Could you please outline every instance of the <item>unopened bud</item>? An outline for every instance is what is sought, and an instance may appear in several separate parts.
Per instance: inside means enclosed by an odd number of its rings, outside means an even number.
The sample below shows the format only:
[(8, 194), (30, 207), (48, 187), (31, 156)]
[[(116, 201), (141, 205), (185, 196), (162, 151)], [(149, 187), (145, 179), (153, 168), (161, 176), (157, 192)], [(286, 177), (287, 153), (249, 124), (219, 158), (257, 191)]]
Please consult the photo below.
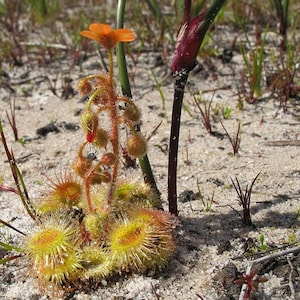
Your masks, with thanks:
[(106, 171), (102, 171), (100, 167), (99, 169), (93, 172), (90, 176), (90, 180), (91, 184), (101, 184), (102, 182), (107, 183), (111, 181), (111, 177), (110, 173)]
[(109, 183), (111, 180), (111, 174), (108, 172), (103, 172), (102, 175), (102, 181), (105, 183)]
[(146, 140), (139, 134), (134, 134), (127, 142), (127, 151), (130, 156), (135, 157), (139, 157), (145, 155), (147, 151), (147, 147)]
[(93, 112), (90, 110), (88, 109), (84, 111), (81, 117), (81, 121), (82, 125), (83, 128), (86, 133), (86, 137), (88, 142), (93, 142), (96, 136), (96, 133), (98, 125), (98, 120), (97, 115)]
[(102, 128), (98, 128), (95, 133), (95, 138), (94, 136), (93, 144), (99, 148), (103, 148), (107, 146), (108, 140), (108, 134), (106, 130)]
[(85, 79), (81, 79), (78, 83), (78, 87), (77, 85), (78, 90), (81, 95), (87, 95), (91, 93), (93, 89), (92, 85), (90, 81), (88, 79), (84, 78)]
[(84, 224), (87, 231), (89, 232), (92, 239), (98, 238), (100, 234), (102, 229), (102, 225), (103, 225), (100, 217), (96, 214), (95, 213), (91, 213), (91, 214), (86, 215), (84, 219)]
[(107, 152), (109, 153), (105, 153), (102, 157), (101, 161), (102, 165), (109, 166), (113, 165), (116, 161), (116, 155), (111, 152)]
[(135, 122), (139, 121), (140, 119), (141, 114), (139, 109), (138, 109), (136, 105), (132, 104), (126, 107), (123, 114), (124, 118), (129, 120)]
[(72, 165), (73, 169), (80, 177), (84, 178), (86, 174), (90, 169), (92, 166), (92, 160), (87, 158), (79, 157), (78, 155), (74, 161)]
[(172, 61), (172, 69), (173, 75), (184, 70), (189, 72), (195, 67), (196, 63), (196, 59), (202, 42), (204, 38), (206, 32), (201, 28), (201, 23), (206, 15), (206, 11), (201, 13), (193, 18), (187, 21), (181, 28), (178, 35), (177, 42), (174, 55)]

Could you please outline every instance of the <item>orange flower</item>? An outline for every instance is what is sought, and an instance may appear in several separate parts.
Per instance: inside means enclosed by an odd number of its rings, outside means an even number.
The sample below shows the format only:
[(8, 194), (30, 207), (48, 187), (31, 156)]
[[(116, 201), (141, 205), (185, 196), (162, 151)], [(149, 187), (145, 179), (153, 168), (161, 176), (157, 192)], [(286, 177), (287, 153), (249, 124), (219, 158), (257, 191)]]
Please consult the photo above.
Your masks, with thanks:
[(100, 44), (106, 48), (107, 50), (111, 50), (117, 43), (122, 42), (130, 42), (134, 40), (135, 39), (135, 35), (133, 31), (128, 29), (117, 29), (113, 30), (108, 24), (94, 23), (89, 25), (89, 30), (84, 30), (80, 32), (81, 35), (91, 39), (95, 40)]

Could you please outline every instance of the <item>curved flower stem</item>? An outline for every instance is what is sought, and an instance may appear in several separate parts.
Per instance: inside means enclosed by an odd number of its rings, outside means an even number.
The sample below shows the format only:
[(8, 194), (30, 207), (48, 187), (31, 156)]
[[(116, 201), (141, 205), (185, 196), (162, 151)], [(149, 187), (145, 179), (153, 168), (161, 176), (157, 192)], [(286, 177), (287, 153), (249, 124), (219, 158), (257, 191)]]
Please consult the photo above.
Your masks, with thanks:
[[(119, 74), (119, 78), (122, 90), (123, 95), (131, 99), (132, 98), (132, 94), (129, 81), (126, 62), (124, 46), (122, 42), (117, 45), (117, 57)], [(159, 199), (161, 194), (157, 187), (155, 179), (152, 170), (148, 156), (147, 157), (147, 153), (144, 157), (139, 157), (139, 163), (143, 174), (144, 180), (147, 184), (149, 184), (158, 197)], [(123, 28), (124, 20), (124, 16), (126, 0), (118, 0), (117, 17), (117, 28)], [(140, 131), (140, 127), (138, 124), (135, 125), (136, 131)], [(159, 208), (161, 208), (161, 203), (159, 203)]]

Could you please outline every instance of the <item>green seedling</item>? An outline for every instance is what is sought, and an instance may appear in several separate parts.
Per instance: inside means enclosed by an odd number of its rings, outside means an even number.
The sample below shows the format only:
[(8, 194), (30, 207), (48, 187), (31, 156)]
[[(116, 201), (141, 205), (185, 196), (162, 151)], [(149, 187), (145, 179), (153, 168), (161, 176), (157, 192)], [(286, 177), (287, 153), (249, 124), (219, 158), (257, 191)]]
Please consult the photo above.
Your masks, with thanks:
[(287, 238), (287, 243), (289, 244), (293, 244), (297, 242), (297, 236), (295, 232), (293, 231), (294, 232), (289, 232)]
[(200, 185), (200, 183), (198, 179), (197, 180), (197, 184), (198, 196), (204, 208), (205, 212), (209, 212), (212, 211), (212, 206), (215, 202), (214, 199), (215, 191), (213, 190), (212, 196), (206, 199), (205, 198), (201, 192)]
[[(247, 53), (244, 46), (241, 45), (240, 48), (244, 62), (247, 75), (247, 81), (249, 89), (249, 94), (246, 98), (249, 103), (253, 103), (261, 96), (262, 88), (262, 77), (264, 60), (265, 42), (266, 37), (267, 29), (266, 29), (260, 45), (253, 49), (252, 49)], [(248, 37), (247, 33), (245, 32), (246, 40), (248, 41), (248, 45), (251, 49), (251, 44)]]
[(165, 106), (166, 101), (162, 85), (162, 83), (158, 81), (158, 80), (154, 72), (153, 71), (152, 69), (151, 72), (151, 73), (154, 79), (155, 85), (157, 89), (159, 92), (162, 102), (162, 109), (164, 114), (164, 118), (165, 118), (167, 122), (168, 120), (167, 112), (166, 108), (166, 104)]
[(226, 107), (222, 109), (222, 114), (224, 119), (227, 120), (231, 118), (232, 110), (231, 108), (226, 106)]
[(267, 244), (265, 242), (265, 238), (263, 234), (260, 234), (259, 237), (259, 243), (258, 248), (262, 251), (266, 251), (268, 248)]
[(44, 0), (27, 0), (30, 5), (33, 14), (36, 21), (40, 23), (43, 23), (49, 20), (50, 16), (52, 16), (56, 13), (57, 13), (60, 7), (60, 2), (57, 0), (52, 0), (48, 1)]

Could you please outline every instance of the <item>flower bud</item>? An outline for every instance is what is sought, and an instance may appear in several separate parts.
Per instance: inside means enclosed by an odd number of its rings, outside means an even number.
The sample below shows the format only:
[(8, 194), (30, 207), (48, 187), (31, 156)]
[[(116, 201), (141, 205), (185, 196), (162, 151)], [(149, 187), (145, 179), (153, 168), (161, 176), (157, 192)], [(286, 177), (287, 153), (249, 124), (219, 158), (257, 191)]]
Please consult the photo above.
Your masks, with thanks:
[(109, 183), (111, 180), (111, 174), (109, 172), (105, 171), (106, 172), (102, 172), (102, 178), (101, 178), (104, 183)]
[(194, 68), (196, 64), (196, 60), (200, 47), (205, 35), (206, 31), (201, 29), (201, 24), (206, 15), (206, 10), (199, 15), (189, 20), (184, 24), (182, 26), (180, 30), (178, 35), (177, 42), (174, 55), (172, 61), (172, 72), (175, 74), (184, 70), (189, 72)]
[(127, 141), (127, 150), (129, 155), (133, 157), (139, 157), (145, 155), (147, 151), (147, 147), (146, 140), (141, 135), (136, 133)]
[(92, 143), (94, 140), (95, 139), (98, 126), (98, 120), (97, 115), (93, 112), (90, 110), (88, 109), (84, 111), (81, 117), (81, 121), (82, 125), (83, 128), (86, 133), (86, 138), (89, 143)]
[(91, 93), (93, 89), (91, 82), (88, 79), (84, 78), (80, 80), (79, 79), (78, 85), (77, 87), (80, 94), (83, 95), (87, 95)]
[(110, 90), (110, 88), (103, 87), (99, 87), (98, 89), (97, 87), (97, 93), (94, 98), (93, 103), (98, 106), (104, 105), (108, 105), (107, 104), (112, 97), (115, 97)]
[(108, 134), (106, 130), (102, 128), (98, 128), (95, 133), (95, 137), (93, 141), (93, 144), (99, 148), (105, 148), (107, 146), (108, 140)]
[(78, 174), (80, 177), (84, 178), (87, 172), (91, 169), (92, 165), (92, 160), (87, 158), (79, 157), (78, 155), (74, 161), (72, 165), (73, 169), (77, 175)]
[(141, 114), (139, 109), (138, 109), (136, 105), (132, 104), (127, 106), (126, 107), (123, 114), (124, 118), (131, 121), (136, 122), (140, 120), (140, 118)]
[(107, 183), (111, 181), (111, 176), (109, 172), (103, 171), (102, 171), (100, 167), (99, 169), (93, 172), (90, 176), (90, 183), (92, 184), (96, 184)]
[(100, 236), (101, 232), (103, 226), (101, 218), (95, 213), (90, 213), (92, 214), (87, 214), (84, 219), (84, 223), (85, 227), (90, 234), (91, 238), (94, 239), (95, 239)]
[(111, 152), (107, 152), (109, 153), (105, 153), (102, 157), (101, 161), (102, 165), (109, 166), (113, 165), (116, 161), (116, 155)]

